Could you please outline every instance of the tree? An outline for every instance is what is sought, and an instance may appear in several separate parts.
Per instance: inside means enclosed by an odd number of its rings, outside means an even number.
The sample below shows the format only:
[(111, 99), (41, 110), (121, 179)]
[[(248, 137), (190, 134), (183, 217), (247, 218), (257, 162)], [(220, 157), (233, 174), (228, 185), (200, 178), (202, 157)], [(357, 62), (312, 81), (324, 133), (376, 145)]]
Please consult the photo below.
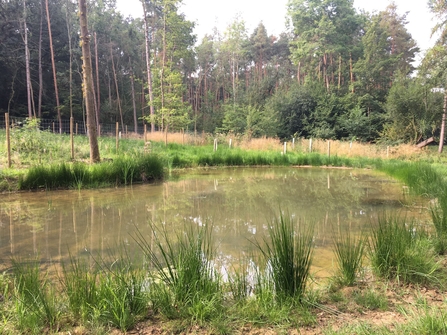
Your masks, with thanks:
[(184, 15), (178, 13), (179, 0), (162, 0), (160, 4), (161, 13), (159, 29), (156, 33), (160, 44), (156, 46), (160, 50), (154, 68), (154, 98), (153, 102), (155, 109), (155, 118), (159, 126), (165, 133), (165, 142), (167, 142), (167, 134), (170, 129), (182, 129), (189, 121), (190, 104), (185, 100), (186, 90), (184, 79), (188, 75), (184, 72), (185, 60), (190, 58), (195, 38), (192, 34), (193, 24), (185, 19)]
[(52, 36), (51, 23), (49, 7), (48, 0), (45, 0), (48, 29), (49, 38), (50, 50), (52, 66), (53, 73), (54, 91), (55, 89), (56, 106), (59, 125), (59, 132), (62, 133), (62, 122), (60, 106), (59, 97), (57, 78), (57, 74), (55, 60), (53, 42)]
[(441, 113), (440, 93), (432, 92), (430, 85), (422, 78), (408, 78), (401, 76), (393, 85), (389, 93), (386, 104), (387, 116), (388, 121), (381, 137), (385, 140), (395, 142), (402, 142), (415, 144), (421, 140), (433, 136), (438, 125)]
[[(441, 22), (437, 23), (433, 29), (433, 33), (440, 32), (440, 36), (435, 46), (435, 50), (439, 51), (443, 54), (445, 54), (446, 45), (447, 39), (447, 2), (440, 0), (428, 0), (428, 4), (431, 11), (437, 16), (440, 21)], [(445, 69), (445, 65), (443, 61), (442, 66), (438, 67), (438, 73), (442, 73), (442, 82), (444, 90), (444, 97), (443, 110), (441, 122), (441, 128), (439, 144), (438, 152), (442, 153), (443, 149), (445, 133), (446, 122), (447, 116), (447, 73), (444, 69)]]
[(86, 0), (79, 0), (79, 12), (81, 35), (82, 48), (83, 66), (83, 89), (86, 107), (87, 121), (87, 125), (90, 147), (90, 162), (95, 163), (100, 161), (100, 156), (97, 138), (97, 133), (95, 116), (94, 103), (93, 83), (92, 66), (90, 46), (90, 36), (88, 30), (87, 9)]
[(302, 83), (307, 75), (312, 80), (323, 82), (329, 92), (330, 86), (345, 81), (345, 75), (342, 71), (342, 63), (347, 63), (352, 58), (352, 54), (357, 52), (361, 34), (361, 24), (362, 18), (357, 15), (353, 6), (353, 0), (290, 0), (288, 7), (288, 14), (290, 15), (294, 30), (294, 36), (291, 46), (292, 61), (298, 67), (297, 76), (298, 82)]

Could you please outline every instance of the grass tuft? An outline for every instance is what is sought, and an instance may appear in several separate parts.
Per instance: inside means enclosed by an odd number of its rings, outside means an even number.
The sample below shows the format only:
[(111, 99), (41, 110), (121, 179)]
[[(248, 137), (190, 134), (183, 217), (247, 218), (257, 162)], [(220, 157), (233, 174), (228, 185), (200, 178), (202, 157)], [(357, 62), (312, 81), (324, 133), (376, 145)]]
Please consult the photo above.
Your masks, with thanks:
[(274, 220), (269, 226), (270, 239), (264, 239), (265, 247), (258, 243), (258, 247), (265, 259), (267, 264), (267, 268), (271, 271), (271, 278), (273, 282), (276, 295), (280, 300), (286, 298), (296, 298), (300, 301), (305, 292), (308, 278), (310, 273), (310, 267), (312, 262), (313, 248), (313, 225), (310, 224), (296, 225), (291, 216), (285, 216), (281, 213), (279, 219)]
[(378, 218), (378, 225), (372, 229), (371, 244), (370, 243), (371, 259), (372, 265), (378, 275), (386, 279), (395, 279), (407, 283), (429, 283), (435, 280), (434, 273), (438, 270), (439, 266), (435, 259), (435, 255), (432, 246), (425, 233), (419, 233), (413, 223), (407, 223), (404, 219), (397, 217), (388, 217), (384, 215)]
[(347, 232), (340, 232), (338, 237), (334, 238), (334, 252), (337, 260), (338, 272), (338, 276), (341, 284), (351, 286), (355, 283), (357, 275), (362, 266), (364, 254), (365, 239), (362, 235), (356, 240), (349, 231)]

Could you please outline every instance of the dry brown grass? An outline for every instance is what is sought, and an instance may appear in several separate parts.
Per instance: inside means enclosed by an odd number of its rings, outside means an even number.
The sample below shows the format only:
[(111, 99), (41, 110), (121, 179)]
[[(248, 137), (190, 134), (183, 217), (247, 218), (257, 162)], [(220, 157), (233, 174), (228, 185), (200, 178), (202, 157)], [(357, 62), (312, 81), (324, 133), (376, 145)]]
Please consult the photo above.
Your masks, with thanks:
[[(347, 157), (361, 157), (380, 158), (384, 159), (389, 158), (397, 158), (406, 159), (417, 156), (420, 156), (424, 150), (420, 149), (413, 145), (407, 144), (402, 144), (398, 146), (384, 146), (373, 144), (354, 142), (341, 141), (313, 140), (312, 143), (312, 150), (321, 153), (328, 153), (329, 143), (330, 145), (330, 154)], [(303, 151), (309, 151), (309, 144), (310, 140), (306, 139), (300, 141), (300, 146)]]
[[(388, 146), (356, 142), (312, 139), (312, 152), (317, 152), (323, 154), (328, 154), (328, 143), (330, 143), (330, 154), (345, 157), (361, 157), (399, 159), (409, 159), (423, 156), (430, 153), (427, 149), (419, 149), (415, 145), (403, 144), (396, 146)], [(284, 143), (277, 138), (248, 138), (244, 136), (226, 135), (220, 134), (215, 137), (211, 134), (203, 133), (179, 133), (168, 133), (168, 143), (199, 145), (212, 144), (214, 139), (217, 138), (219, 145), (229, 146), (231, 140), (232, 146), (247, 150), (259, 150), (284, 151)], [(294, 146), (292, 141), (287, 141), (287, 151), (309, 152), (310, 139), (296, 139)], [(146, 136), (146, 141), (165, 141), (165, 132), (156, 132), (152, 133), (148, 132)], [(131, 134), (129, 138), (143, 138), (143, 135), (135, 136)]]

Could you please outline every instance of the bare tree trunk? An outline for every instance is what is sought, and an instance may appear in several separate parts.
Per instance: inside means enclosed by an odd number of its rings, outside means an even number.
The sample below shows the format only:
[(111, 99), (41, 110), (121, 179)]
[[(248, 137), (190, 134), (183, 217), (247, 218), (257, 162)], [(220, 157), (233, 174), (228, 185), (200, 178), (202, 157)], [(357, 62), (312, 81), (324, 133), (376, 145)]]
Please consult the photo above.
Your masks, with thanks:
[(73, 76), (72, 65), (73, 59), (72, 61), (73, 56), (72, 41), (71, 30), (72, 24), (70, 16), (71, 14), (70, 9), (71, 1), (67, 0), (66, 3), (66, 22), (68, 35), (69, 49), (69, 100), (70, 118), (74, 117), (73, 116), (73, 91), (72, 86)]
[(339, 63), (338, 84), (338, 88), (340, 91), (341, 86), (341, 82), (342, 70), (342, 57), (340, 53), (339, 58)]
[(86, 0), (79, 0), (79, 11), (82, 47), (83, 65), (83, 85), (86, 108), (87, 120), (87, 124), (90, 146), (90, 163), (100, 162), (100, 156), (97, 138), (97, 131), (94, 110), (94, 100), (93, 87), (92, 65), (90, 47), (90, 40), (88, 31), (87, 12)]
[(441, 128), (439, 144), (438, 152), (442, 154), (444, 141), (445, 133), (445, 128), (447, 109), (447, 91), (444, 91), (444, 95), (443, 112), (442, 117)]
[(98, 50), (97, 35), (95, 31), (94, 35), (95, 45), (95, 54), (96, 74), (96, 95), (97, 99), (94, 101), (98, 101), (96, 103), (96, 120), (98, 129), (99, 129), (100, 117), (100, 106), (101, 108), (100, 101), (100, 92), (99, 71), (99, 63)]
[(134, 132), (137, 133), (138, 131), (137, 115), (136, 100), (135, 90), (134, 79), (134, 75), (132, 66), (130, 57), (129, 59), (130, 67), (130, 73), (131, 91), (133, 107), (134, 128)]
[(155, 132), (155, 124), (154, 115), (155, 113), (153, 103), (153, 93), (152, 80), (150, 60), (150, 54), (149, 35), (148, 30), (147, 13), (145, 4), (144, 0), (142, 2), (144, 14), (144, 25), (145, 35), (146, 67), (147, 73), (148, 89), (150, 106), (151, 124), (151, 133)]
[(37, 114), (39, 118), (42, 116), (42, 106), (43, 84), (43, 80), (42, 59), (42, 50), (43, 28), (43, 15), (44, 17), (43, 6), (44, 8), (43, 0), (41, 0), (40, 13), (40, 31), (39, 35), (38, 52), (38, 59), (39, 57), (38, 64), (39, 87), (38, 98), (38, 107)]
[(27, 22), (27, 16), (26, 1), (24, 0), (23, 3), (23, 24), (24, 34), (25, 54), (25, 58), (26, 76), (27, 98), (28, 113), (28, 117), (31, 118), (33, 117), (32, 109), (31, 96), (32, 92), (31, 87), (30, 66), (29, 61), (28, 35)]
[(112, 68), (115, 84), (116, 93), (119, 112), (121, 124), (121, 128), (124, 133), (124, 128), (123, 115), (121, 105), (120, 97), (119, 92), (119, 88), (118, 84), (116, 71), (115, 67), (114, 60), (112, 52), (112, 46), (110, 43), (110, 55), (112, 63)]
[(352, 87), (352, 92), (353, 94), (355, 90), (354, 87), (354, 80), (353, 67), (352, 54), (350, 54), (350, 79)]
[(62, 126), (61, 113), (59, 99), (58, 90), (57, 79), (57, 75), (55, 62), (54, 55), (53, 43), (52, 39), (51, 22), (50, 17), (48, 0), (44, 0), (46, 1), (46, 10), (47, 18), (48, 30), (50, 47), (50, 51), (52, 64), (53, 74), (54, 86), (55, 90), (56, 104), (58, 118), (59, 128), (59, 133), (62, 133)]

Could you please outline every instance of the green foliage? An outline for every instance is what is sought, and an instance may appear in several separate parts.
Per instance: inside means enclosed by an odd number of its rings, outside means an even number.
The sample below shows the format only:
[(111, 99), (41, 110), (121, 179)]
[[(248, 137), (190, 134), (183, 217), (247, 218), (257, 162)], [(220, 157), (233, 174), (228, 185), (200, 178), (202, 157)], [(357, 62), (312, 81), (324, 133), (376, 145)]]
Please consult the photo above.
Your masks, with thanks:
[(307, 137), (309, 134), (308, 129), (305, 129), (306, 121), (309, 117), (316, 107), (316, 102), (312, 93), (306, 86), (295, 85), (294, 85), (288, 90), (279, 90), (266, 102), (265, 110), (267, 114), (272, 115), (278, 114), (279, 119), (279, 123), (277, 135), (282, 139), (289, 138), (293, 135)]
[(388, 121), (382, 134), (381, 139), (389, 142), (396, 143), (402, 142), (415, 144), (421, 140), (433, 136), (441, 119), (442, 95), (438, 93), (431, 92), (428, 87), (417, 80), (413, 78), (401, 78), (395, 81), (389, 92), (386, 105), (387, 115)]

